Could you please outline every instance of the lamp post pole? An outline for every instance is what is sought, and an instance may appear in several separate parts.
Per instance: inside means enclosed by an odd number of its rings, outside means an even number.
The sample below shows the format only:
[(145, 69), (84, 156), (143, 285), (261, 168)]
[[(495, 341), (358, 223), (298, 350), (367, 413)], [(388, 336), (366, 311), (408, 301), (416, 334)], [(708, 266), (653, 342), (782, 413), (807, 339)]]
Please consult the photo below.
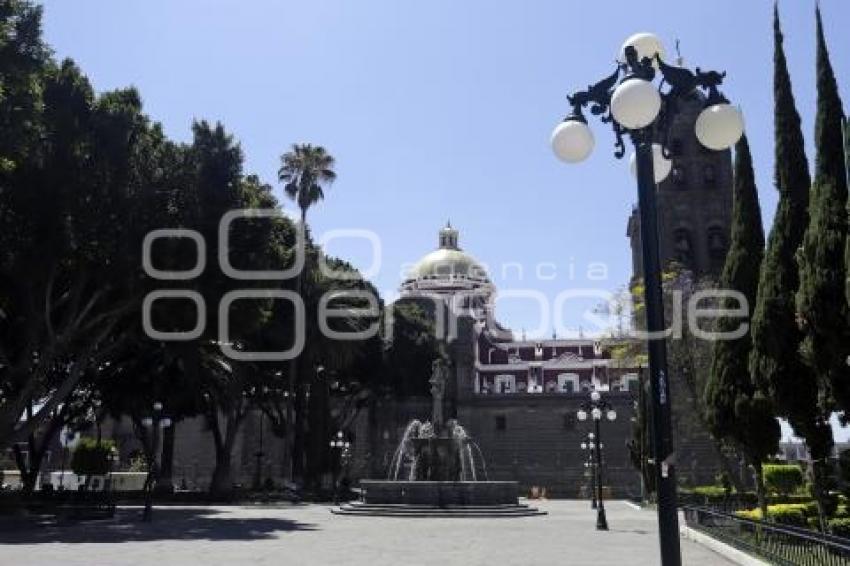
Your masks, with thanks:
[(657, 492), (657, 510), (661, 547), (662, 565), (680, 564), (680, 553), (675, 470), (671, 459), (673, 452), (671, 433), (672, 428), (666, 344), (663, 334), (665, 326), (658, 238), (656, 189), (651, 141), (647, 131), (635, 138), (638, 185), (639, 211), (641, 224), (640, 233), (642, 252), (645, 296), (646, 326), (649, 337), (648, 344), (651, 403), (651, 429)]
[(340, 475), (344, 469), (347, 463), (346, 461), (350, 454), (349, 450), (351, 445), (349, 441), (345, 440), (345, 436), (342, 431), (338, 431), (333, 439), (329, 443), (332, 453), (336, 450), (336, 456), (335, 461), (332, 466), (333, 478), (333, 497), (334, 505), (339, 505), (339, 485)]
[(607, 519), (605, 511), (602, 489), (602, 473), (601, 469), (602, 465), (602, 445), (600, 431), (600, 419), (594, 419), (595, 431), (595, 435), (597, 439), (595, 446), (596, 472), (596, 488), (597, 510), (597, 521), (596, 526), (597, 530), (608, 530)]
[(148, 417), (142, 419), (142, 426), (149, 430), (147, 441), (150, 454), (150, 458), (148, 476), (145, 483), (146, 490), (145, 495), (145, 500), (142, 518), (143, 522), (150, 522), (152, 518), (153, 507), (152, 506), (152, 497), (155, 485), (159, 477), (160, 470), (159, 457), (161, 438), (160, 430), (171, 425), (171, 419), (162, 416), (162, 403), (156, 401), (153, 405), (152, 416)]
[(591, 432), (587, 434), (587, 441), (581, 443), (581, 449), (587, 451), (587, 458), (584, 465), (589, 474), (591, 503), (591, 509), (596, 510), (597, 508), (596, 485), (596, 474), (594, 453), (594, 441), (595, 437), (594, 433)]

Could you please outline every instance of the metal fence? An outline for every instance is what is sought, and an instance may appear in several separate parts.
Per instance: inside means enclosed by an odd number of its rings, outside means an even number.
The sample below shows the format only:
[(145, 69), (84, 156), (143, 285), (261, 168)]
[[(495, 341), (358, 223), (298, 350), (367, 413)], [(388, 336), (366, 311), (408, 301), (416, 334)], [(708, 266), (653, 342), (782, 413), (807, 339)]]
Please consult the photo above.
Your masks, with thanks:
[(706, 507), (686, 505), (682, 507), (688, 527), (698, 530), (726, 543), (776, 564), (792, 566), (850, 566), (850, 540), (790, 526), (752, 520)]

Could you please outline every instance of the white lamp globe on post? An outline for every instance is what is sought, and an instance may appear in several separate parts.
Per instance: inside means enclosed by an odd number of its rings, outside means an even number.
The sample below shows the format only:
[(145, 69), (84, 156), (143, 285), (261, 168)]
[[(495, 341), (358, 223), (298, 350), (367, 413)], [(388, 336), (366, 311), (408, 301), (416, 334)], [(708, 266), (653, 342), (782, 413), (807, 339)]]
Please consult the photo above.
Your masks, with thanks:
[(585, 421), (587, 418), (587, 412), (583, 410), (581, 410), (577, 412), (577, 417), (579, 421)]
[(598, 408), (594, 408), (592, 411), (592, 416), (594, 420), (600, 420), (602, 415), (602, 411)]
[(614, 91), (611, 101), (611, 111), (615, 120), (626, 129), (633, 130), (641, 129), (654, 122), (661, 108), (661, 96), (651, 82), (635, 77), (624, 80)]
[(702, 111), (695, 122), (695, 133), (701, 144), (707, 148), (717, 151), (728, 149), (734, 145), (743, 136), (744, 126), (743, 116), (739, 109), (726, 102), (709, 106)]
[(620, 49), (619, 62), (626, 63), (626, 57), (625, 52), (627, 47), (634, 47), (637, 53), (638, 59), (649, 58), (653, 60), (653, 65), (657, 67), (657, 61), (654, 60), (656, 53), (663, 61), (666, 55), (664, 47), (660, 39), (652, 33), (643, 32), (637, 33), (627, 38)]
[[(672, 161), (664, 156), (661, 144), (653, 144), (653, 165), (655, 184), (663, 182), (669, 175), (672, 170)], [(632, 153), (630, 157), (630, 170), (633, 176), (637, 176), (636, 165), (636, 154)]]
[(561, 160), (567, 163), (577, 163), (586, 159), (593, 150), (595, 143), (593, 133), (585, 122), (576, 118), (568, 118), (556, 126), (552, 133), (550, 142), (555, 155)]
[(598, 402), (600, 398), (600, 393), (595, 390), (591, 392), (590, 397), (593, 402)]
[(608, 420), (612, 421), (616, 420), (617, 416), (617, 412), (613, 409), (609, 409), (611, 410), (608, 410), (606, 415)]

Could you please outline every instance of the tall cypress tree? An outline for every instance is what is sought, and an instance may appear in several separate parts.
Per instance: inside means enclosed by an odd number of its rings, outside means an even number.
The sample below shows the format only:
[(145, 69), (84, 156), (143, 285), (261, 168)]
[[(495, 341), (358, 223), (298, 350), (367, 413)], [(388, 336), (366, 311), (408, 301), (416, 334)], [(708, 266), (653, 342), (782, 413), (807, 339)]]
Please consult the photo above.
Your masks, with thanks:
[[(821, 458), (827, 454), (832, 444), (831, 427), (821, 417), (818, 408), (818, 383), (798, 353), (803, 334), (797, 323), (795, 297), (799, 287), (799, 274), (795, 255), (802, 242), (808, 222), (810, 177), (798, 113), (796, 109), (784, 51), (778, 9), (774, 6), (775, 185), (779, 194), (779, 200), (760, 275), (757, 301), (752, 323), (752, 350), (750, 356), (750, 372), (757, 386), (771, 399), (778, 414), (787, 418), (796, 434), (804, 438), (812, 457)], [(821, 482), (816, 482), (815, 495), (823, 493)], [(822, 510), (823, 502), (821, 496), (818, 507)]]
[[(757, 391), (749, 372), (748, 358), (752, 345), (751, 335), (747, 333), (738, 339), (718, 341), (715, 345), (713, 361), (705, 396), (707, 418), (712, 434), (719, 440), (731, 441), (745, 456), (753, 468), (762, 516), (767, 517), (762, 468), (762, 463), (777, 452), (781, 432), (770, 402), (762, 393)], [(750, 306), (755, 304), (761, 263), (764, 255), (764, 232), (748, 142), (745, 135), (736, 145), (735, 158), (731, 242), (719, 283), (720, 290), (733, 290), (742, 293)], [(718, 332), (732, 332), (744, 322), (740, 318), (722, 317), (718, 322)], [(726, 299), (728, 309), (737, 306), (737, 301)]]
[(850, 348), (850, 329), (847, 324), (848, 308), (845, 299), (845, 272), (843, 259), (847, 228), (846, 203), (848, 195), (842, 129), (843, 109), (824, 36), (820, 10), (816, 7), (817, 62), (817, 109), (815, 133), (816, 167), (811, 193), (810, 220), (799, 255), (800, 273), (800, 287), (797, 297), (798, 320), (803, 333), (800, 351), (805, 364), (819, 386), (819, 403), (812, 408), (817, 412), (807, 424), (811, 430), (805, 436), (814, 464), (814, 487), (822, 529), (826, 518), (824, 486), (830, 471), (828, 459), (832, 444), (832, 434), (828, 423), (833, 407), (846, 411), (850, 410), (850, 372), (846, 364)]
[(833, 400), (837, 409), (850, 413), (850, 370), (846, 362), (850, 349), (850, 329), (847, 325), (847, 304), (845, 298), (845, 270), (843, 261), (847, 228), (847, 216), (846, 205), (848, 196), (842, 127), (843, 109), (824, 37), (819, 7), (816, 11), (817, 43), (817, 111), (815, 128), (816, 166), (811, 192), (810, 221), (799, 256), (800, 268), (800, 287), (797, 297), (798, 316), (804, 335), (801, 350), (804, 361), (818, 380), (821, 388), (822, 411), (828, 416)]

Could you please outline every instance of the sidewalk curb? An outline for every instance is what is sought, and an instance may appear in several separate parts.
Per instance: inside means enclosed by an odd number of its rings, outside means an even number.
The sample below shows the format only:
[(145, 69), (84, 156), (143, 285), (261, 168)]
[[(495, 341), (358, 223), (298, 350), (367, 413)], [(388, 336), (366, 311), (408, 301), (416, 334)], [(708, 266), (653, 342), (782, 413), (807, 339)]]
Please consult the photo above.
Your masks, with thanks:
[(705, 547), (735, 563), (744, 566), (770, 566), (770, 563), (764, 561), (699, 531), (683, 525), (680, 528), (680, 533), (683, 538), (690, 540)]

